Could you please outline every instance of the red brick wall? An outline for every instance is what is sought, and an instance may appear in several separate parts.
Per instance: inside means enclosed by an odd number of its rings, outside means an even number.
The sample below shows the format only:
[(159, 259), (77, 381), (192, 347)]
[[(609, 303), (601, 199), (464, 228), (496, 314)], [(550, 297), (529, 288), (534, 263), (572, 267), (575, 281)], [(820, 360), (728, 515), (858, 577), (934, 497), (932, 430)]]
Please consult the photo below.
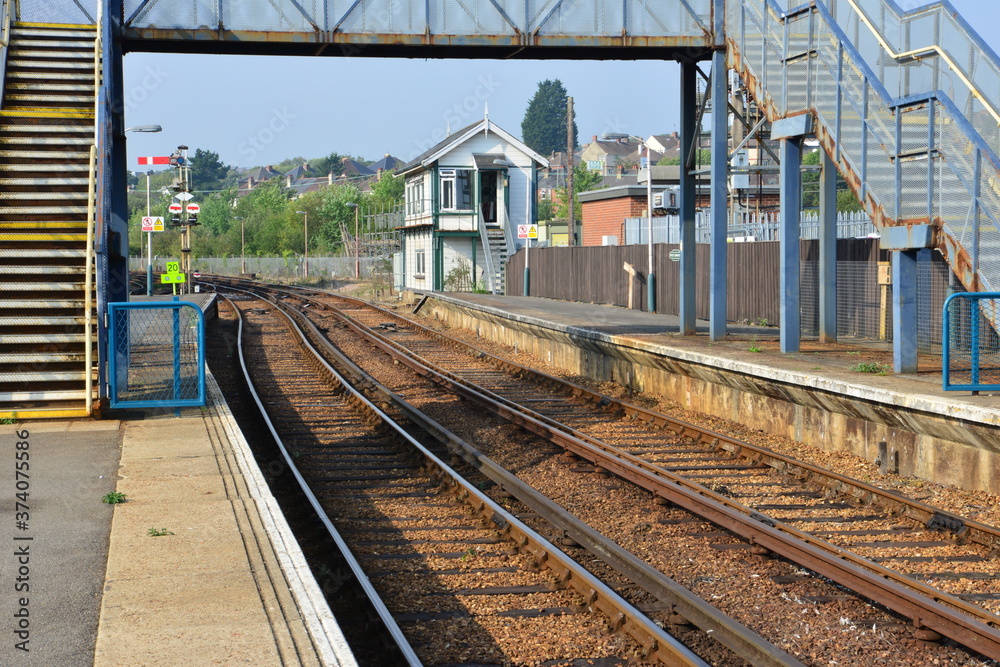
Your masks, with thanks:
[(624, 218), (641, 217), (646, 209), (646, 196), (640, 197), (622, 197), (614, 199), (582, 203), (582, 246), (602, 246), (602, 236), (608, 235), (617, 237), (619, 245), (624, 242)]

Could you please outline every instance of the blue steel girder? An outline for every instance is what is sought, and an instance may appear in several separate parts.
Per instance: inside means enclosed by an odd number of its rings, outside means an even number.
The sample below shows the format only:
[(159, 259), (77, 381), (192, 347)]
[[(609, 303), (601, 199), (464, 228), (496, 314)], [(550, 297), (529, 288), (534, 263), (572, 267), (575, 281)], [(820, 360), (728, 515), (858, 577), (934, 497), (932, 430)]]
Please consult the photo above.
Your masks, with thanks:
[[(188, 0), (124, 0), (124, 16), (117, 34), (129, 51), (157, 51), (171, 44), (171, 51), (265, 53), (320, 53), (324, 55), (414, 55), (405, 47), (446, 47), (430, 56), (464, 55), (462, 49), (498, 47), (552, 47), (560, 50), (602, 47), (655, 48), (660, 52), (620, 54), (592, 53), (590, 57), (662, 58), (671, 56), (659, 50), (679, 50), (675, 57), (695, 60), (707, 57), (715, 39), (712, 27), (717, 0), (222, 0), (194, 3)], [(533, 50), (520, 57), (539, 56)], [(323, 48), (334, 45), (345, 47), (338, 50)]]

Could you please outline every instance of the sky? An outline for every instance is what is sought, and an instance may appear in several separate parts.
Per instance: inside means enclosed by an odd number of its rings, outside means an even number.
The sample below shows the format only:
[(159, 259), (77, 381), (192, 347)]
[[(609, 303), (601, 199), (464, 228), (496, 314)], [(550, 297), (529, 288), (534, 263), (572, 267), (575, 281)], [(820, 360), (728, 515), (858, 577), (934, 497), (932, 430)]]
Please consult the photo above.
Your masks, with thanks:
[[(162, 133), (128, 133), (129, 169), (138, 170), (138, 156), (167, 155), (180, 144), (217, 152), (224, 163), (239, 167), (274, 164), (293, 157), (316, 158), (335, 152), (376, 160), (388, 153), (407, 161), (443, 138), (448, 128), (454, 130), (481, 119), (486, 107), (491, 120), (518, 137), (524, 112), (540, 81), (559, 78), (572, 96), (581, 144), (608, 132), (646, 136), (677, 131), (679, 71), (676, 63), (660, 61), (534, 61), (389, 59), (356, 57), (222, 56), (134, 53), (125, 56), (126, 127), (159, 123)], [(972, 26), (1000, 26), (1000, 4), (991, 0), (951, 0), (953, 4)], [(1000, 36), (992, 29), (981, 36), (999, 54)], [(925, 4), (915, 0), (897, 0), (905, 10)]]

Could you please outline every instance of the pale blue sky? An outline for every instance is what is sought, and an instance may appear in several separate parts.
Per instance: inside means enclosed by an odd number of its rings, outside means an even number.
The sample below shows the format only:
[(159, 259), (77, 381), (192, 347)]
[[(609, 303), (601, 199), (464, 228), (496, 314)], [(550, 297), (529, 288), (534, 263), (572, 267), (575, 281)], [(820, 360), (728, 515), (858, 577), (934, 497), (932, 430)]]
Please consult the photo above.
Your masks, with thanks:
[[(677, 130), (677, 65), (669, 61), (501, 61), (221, 56), (158, 54), (128, 54), (125, 59), (126, 125), (161, 124), (165, 130), (158, 134), (129, 134), (129, 169), (138, 169), (136, 158), (141, 155), (165, 155), (180, 144), (217, 151), (224, 162), (238, 166), (268, 165), (297, 155), (312, 159), (336, 151), (375, 160), (387, 152), (406, 160), (441, 139), (449, 122), (453, 130), (481, 118), (485, 102), (492, 120), (518, 136), (525, 107), (542, 79), (561, 79), (574, 100), (581, 142), (606, 132), (646, 135)], [(951, 0), (972, 26), (1000, 26), (1000, 4), (990, 0)], [(982, 36), (995, 52), (1000, 52), (1000, 39), (993, 30)], [(899, 0), (904, 9), (926, 4), (912, 0)]]

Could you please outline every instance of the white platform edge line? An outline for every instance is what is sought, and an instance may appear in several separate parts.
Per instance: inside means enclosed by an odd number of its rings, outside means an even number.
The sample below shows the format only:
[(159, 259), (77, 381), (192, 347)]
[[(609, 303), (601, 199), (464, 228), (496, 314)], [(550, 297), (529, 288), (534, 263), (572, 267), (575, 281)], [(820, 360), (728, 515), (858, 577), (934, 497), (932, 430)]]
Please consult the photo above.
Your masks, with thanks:
[(357, 667), (357, 662), (320, 588), (307, 563), (303, 553), (274, 497), (266, 483), (213, 375), (206, 368), (206, 391), (228, 437), (253, 499), (271, 540), (281, 567), (289, 583), (291, 592), (301, 612), (320, 658), (325, 666)]

